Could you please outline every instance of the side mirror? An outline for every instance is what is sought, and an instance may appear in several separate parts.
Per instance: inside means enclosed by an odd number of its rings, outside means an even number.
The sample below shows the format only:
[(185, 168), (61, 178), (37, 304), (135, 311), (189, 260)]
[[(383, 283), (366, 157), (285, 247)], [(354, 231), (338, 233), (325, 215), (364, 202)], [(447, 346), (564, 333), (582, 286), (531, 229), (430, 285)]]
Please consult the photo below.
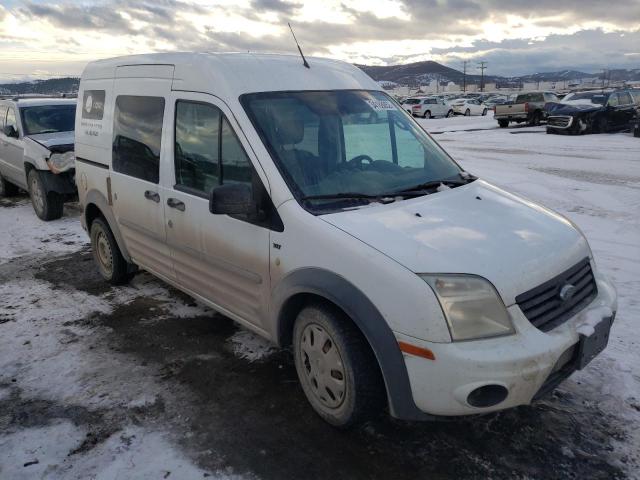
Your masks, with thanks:
[(19, 136), (17, 131), (13, 125), (8, 125), (3, 127), (3, 132), (7, 137), (14, 138), (18, 138), (18, 136)]
[(256, 207), (253, 198), (251, 186), (243, 183), (229, 183), (214, 188), (211, 192), (209, 200), (209, 209), (212, 214), (225, 215), (250, 215), (256, 213)]

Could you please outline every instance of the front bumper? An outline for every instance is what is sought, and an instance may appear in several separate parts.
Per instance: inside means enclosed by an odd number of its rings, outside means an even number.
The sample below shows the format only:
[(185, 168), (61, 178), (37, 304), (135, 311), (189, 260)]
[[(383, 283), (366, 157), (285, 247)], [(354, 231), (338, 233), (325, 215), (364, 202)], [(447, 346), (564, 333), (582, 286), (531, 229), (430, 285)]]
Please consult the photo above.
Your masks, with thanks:
[[(594, 322), (594, 317), (611, 317), (617, 308), (616, 292), (612, 284), (604, 276), (596, 275), (598, 295), (584, 310), (553, 330), (545, 333), (534, 327), (525, 317), (516, 304), (508, 308), (517, 333), (506, 337), (462, 342), (442, 343), (427, 342), (396, 333), (397, 339), (432, 350), (436, 360), (429, 360), (408, 354), (404, 355), (414, 401), (417, 407), (426, 414), (440, 416), (455, 416), (485, 413), (528, 404), (536, 398), (552, 389), (574, 371), (573, 361), (584, 325)], [(490, 385), (506, 389), (506, 398), (495, 405), (484, 407), (473, 406), (468, 402), (469, 394), (481, 387)]]

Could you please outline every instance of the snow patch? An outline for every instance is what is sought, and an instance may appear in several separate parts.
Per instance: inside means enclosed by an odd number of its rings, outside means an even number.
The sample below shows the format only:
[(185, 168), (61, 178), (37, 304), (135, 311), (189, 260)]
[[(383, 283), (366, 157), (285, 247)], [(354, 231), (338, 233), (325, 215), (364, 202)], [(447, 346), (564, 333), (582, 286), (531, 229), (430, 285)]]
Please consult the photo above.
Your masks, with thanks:
[(229, 340), (232, 345), (233, 353), (238, 357), (253, 362), (263, 360), (275, 352), (276, 348), (270, 342), (248, 330), (244, 329), (239, 329)]

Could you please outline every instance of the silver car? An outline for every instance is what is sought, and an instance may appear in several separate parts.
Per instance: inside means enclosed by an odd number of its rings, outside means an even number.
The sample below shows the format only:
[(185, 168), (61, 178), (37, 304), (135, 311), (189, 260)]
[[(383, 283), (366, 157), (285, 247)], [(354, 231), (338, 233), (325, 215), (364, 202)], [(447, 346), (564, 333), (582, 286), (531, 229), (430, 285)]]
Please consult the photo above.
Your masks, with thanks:
[(451, 106), (446, 103), (443, 99), (435, 97), (428, 97), (419, 99), (419, 102), (413, 105), (411, 112), (413, 116), (418, 116), (424, 118), (445, 117), (449, 117), (453, 116), (454, 112)]

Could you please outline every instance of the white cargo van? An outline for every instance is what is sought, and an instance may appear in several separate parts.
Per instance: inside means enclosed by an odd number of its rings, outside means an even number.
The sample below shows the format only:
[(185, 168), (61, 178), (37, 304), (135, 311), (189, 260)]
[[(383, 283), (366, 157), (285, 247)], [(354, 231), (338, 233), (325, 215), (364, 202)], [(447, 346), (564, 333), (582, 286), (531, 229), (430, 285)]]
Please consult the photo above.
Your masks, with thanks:
[(76, 129), (76, 166), (83, 225), (89, 233), (98, 269), (113, 284), (125, 282), (139, 266), (279, 345), (291, 345), (301, 385), (314, 410), (334, 426), (352, 425), (387, 407), (392, 416), (411, 420), (482, 413), (528, 404), (584, 365), (605, 348), (617, 307), (615, 289), (598, 270), (587, 242), (577, 227), (557, 213), (502, 190), (462, 170), (379, 85), (353, 65), (324, 59), (309, 59), (310, 69), (296, 56), (241, 54), (201, 54), (175, 53), (118, 58), (90, 63), (81, 77)]

